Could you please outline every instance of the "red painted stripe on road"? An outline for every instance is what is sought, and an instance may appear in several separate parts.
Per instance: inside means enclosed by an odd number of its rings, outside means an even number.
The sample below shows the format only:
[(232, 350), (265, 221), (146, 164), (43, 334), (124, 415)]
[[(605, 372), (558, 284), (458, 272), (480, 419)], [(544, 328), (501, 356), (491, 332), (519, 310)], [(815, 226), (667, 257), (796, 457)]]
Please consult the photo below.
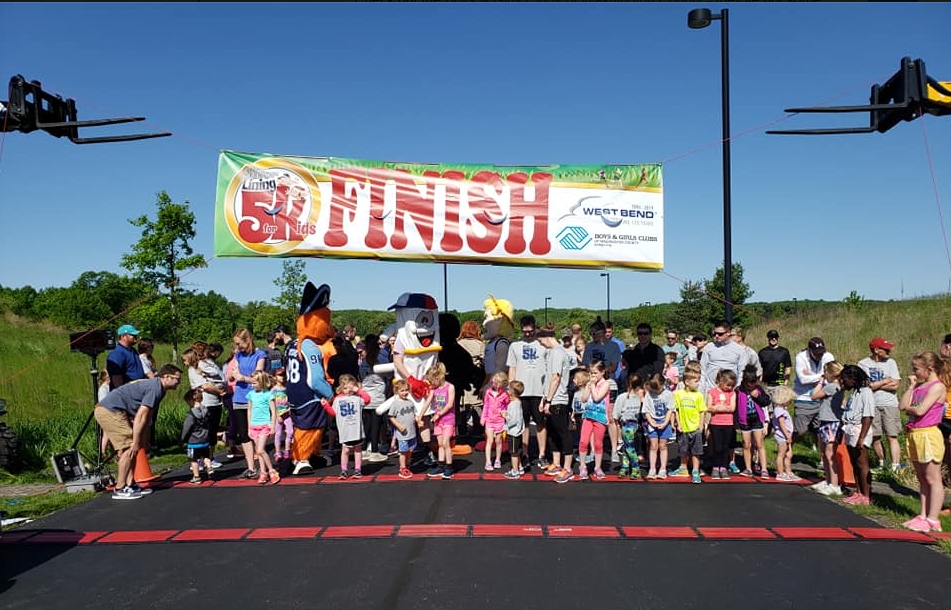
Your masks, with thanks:
[(480, 480), (482, 474), (474, 472), (472, 473), (462, 472), (454, 473), (452, 479), (455, 480)]
[(227, 541), (239, 540), (252, 530), (245, 528), (224, 528), (222, 529), (198, 529), (182, 531), (171, 539), (173, 541)]
[(370, 538), (391, 537), (396, 527), (395, 525), (365, 525), (363, 526), (330, 526), (326, 528), (320, 538)]
[(931, 532), (930, 535), (935, 538), (938, 539), (951, 539), (951, 532)]
[[(491, 481), (504, 481), (509, 480), (504, 477), (504, 472), (486, 472), (482, 474), (482, 480)], [(523, 475), (522, 479), (523, 478), (528, 478)]]
[(681, 539), (698, 538), (697, 532), (692, 527), (662, 526), (650, 526), (646, 527), (636, 526), (622, 526), (620, 529), (625, 536), (629, 538), (664, 538), (668, 539), (673, 538)]
[(410, 481), (416, 479), (418, 480), (418, 476), (416, 475), (411, 479), (404, 479), (400, 478), (396, 473), (391, 475), (376, 475), (374, 479), (378, 482), (387, 482)]
[(784, 539), (814, 540), (821, 539), (854, 539), (855, 535), (847, 530), (836, 527), (773, 527), (773, 531)]
[(286, 539), (312, 539), (317, 537), (323, 529), (322, 527), (276, 527), (274, 528), (260, 528), (252, 530), (245, 538), (247, 540), (263, 540)]
[(548, 537), (567, 538), (619, 538), (620, 534), (618, 528), (614, 526), (596, 526), (561, 525), (557, 526), (547, 526)]
[(320, 484), (359, 484), (369, 482), (372, 477), (347, 478), (343, 479), (338, 476), (334, 477), (328, 476), (317, 482)]
[(215, 481), (213, 487), (261, 487), (259, 486), (256, 479), (222, 479), (224, 480)]
[(504, 525), (482, 524), (477, 524), (472, 526), (471, 536), (476, 537), (542, 537), (544, 533), (541, 525)]
[(466, 524), (416, 524), (412, 525), (402, 525), (397, 528), (397, 536), (406, 537), (440, 537), (444, 536), (453, 537), (462, 537), (468, 535), (469, 526)]
[(762, 527), (703, 527), (697, 529), (703, 538), (720, 539), (776, 539), (775, 534)]
[(907, 541), (929, 543), (934, 543), (935, 539), (931, 536), (919, 532), (903, 530), (896, 530), (881, 528), (868, 528), (850, 527), (849, 530), (863, 538), (877, 540), (888, 540)]
[(96, 543), (133, 543), (156, 542), (165, 542), (181, 530), (146, 530), (144, 531), (118, 531), (112, 532), (101, 538)]

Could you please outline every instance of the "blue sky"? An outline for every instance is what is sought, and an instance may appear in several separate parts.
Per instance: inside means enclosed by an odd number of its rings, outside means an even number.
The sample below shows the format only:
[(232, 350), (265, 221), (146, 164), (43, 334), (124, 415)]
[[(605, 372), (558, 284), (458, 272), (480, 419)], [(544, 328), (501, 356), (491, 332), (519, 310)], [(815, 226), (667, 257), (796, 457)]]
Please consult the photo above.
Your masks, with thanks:
[[(538, 4), (524, 3), (168, 4), (2, 3), (0, 21), (8, 25), (0, 42), (1, 78), (21, 74), (54, 93), (76, 99), (80, 118), (145, 115), (148, 122), (91, 130), (85, 135), (170, 130), (173, 137), (135, 142), (81, 146), (38, 132), (0, 134), (0, 209), (4, 214), (0, 280), (2, 286), (66, 286), (86, 270), (125, 273), (118, 262), (140, 235), (127, 219), (154, 212), (155, 194), (164, 189), (177, 203), (187, 199), (198, 220), (195, 247), (211, 264), (184, 279), (192, 289), (218, 292), (239, 303), (275, 298), (281, 259), (213, 257), (213, 230), (217, 156), (221, 149), (285, 155), (328, 156), (412, 162), (527, 164), (664, 163), (665, 271), (658, 273), (611, 270), (611, 308), (678, 300), (682, 280), (710, 278), (723, 259), (719, 22), (704, 30), (688, 30), (685, 14), (692, 8), (730, 9), (733, 261), (742, 263), (755, 300), (842, 299), (853, 290), (873, 300), (907, 298), (951, 291), (951, 263), (944, 243), (948, 212), (938, 206), (951, 188), (951, 116), (901, 123), (887, 133), (840, 136), (767, 136), (766, 130), (867, 124), (867, 114), (785, 116), (784, 107), (866, 103), (872, 83), (882, 83), (897, 70), (902, 56), (924, 59), (930, 76), (951, 81), (951, 50), (946, 31), (951, 5), (938, 3)], [(604, 308), (606, 284), (599, 271), (448, 265), (448, 308), (478, 310), (489, 291), (521, 308), (566, 307)], [(403, 291), (428, 292), (445, 305), (442, 264), (306, 259), (309, 279), (330, 285), (335, 309), (385, 309)]]

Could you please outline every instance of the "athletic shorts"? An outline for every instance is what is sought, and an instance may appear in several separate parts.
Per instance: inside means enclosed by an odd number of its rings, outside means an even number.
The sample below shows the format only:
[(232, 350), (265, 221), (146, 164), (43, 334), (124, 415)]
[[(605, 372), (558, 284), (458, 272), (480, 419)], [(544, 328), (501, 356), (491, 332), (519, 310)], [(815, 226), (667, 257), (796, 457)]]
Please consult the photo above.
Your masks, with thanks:
[(908, 456), (911, 461), (926, 464), (932, 462), (941, 463), (945, 453), (945, 441), (937, 426), (924, 427), (907, 430), (906, 447)]
[(873, 437), (880, 437), (884, 435), (888, 437), (897, 437), (901, 429), (901, 421), (898, 406), (876, 406), (871, 428)]
[(817, 432), (819, 424), (819, 403), (816, 401), (801, 401), (797, 400), (794, 404), (793, 425), (795, 434), (802, 435), (811, 430)]
[(669, 425), (661, 429), (654, 428), (653, 426), (648, 426), (647, 433), (647, 437), (651, 439), (669, 440), (673, 438), (673, 426)]
[(737, 429), (743, 432), (750, 432), (756, 430), (765, 430), (766, 426), (759, 418), (758, 414), (747, 414), (747, 425), (737, 424)]
[(455, 426), (454, 422), (444, 425), (440, 420), (440, 423), (434, 425), (433, 432), (435, 436), (440, 437), (448, 436), (452, 437), (455, 432)]
[(677, 442), (678, 448), (681, 455), (687, 455), (702, 456), (704, 453), (704, 441), (702, 432), (699, 430), (691, 432), (682, 432), (678, 435)]
[(400, 453), (405, 453), (414, 451), (417, 445), (416, 437), (408, 439), (397, 439), (397, 448)]
[(529, 421), (534, 421), (538, 429), (544, 429), (547, 424), (547, 414), (540, 412), (541, 402), (541, 397), (528, 397), (522, 396), (520, 399), (522, 406), (523, 416), (524, 422), (528, 425)]
[(342, 445), (344, 445), (348, 447), (358, 447), (362, 445), (363, 444), (363, 440), (361, 439), (357, 439), (359, 440), (347, 441), (342, 443)]
[(210, 446), (206, 446), (202, 447), (191, 447), (187, 448), (187, 454), (190, 461), (197, 462), (207, 458), (210, 459), (211, 455)]
[(835, 443), (838, 433), (840, 425), (840, 422), (836, 421), (821, 421), (818, 430), (818, 435), (820, 442), (825, 443), (823, 444)]
[(507, 440), (506, 442), (508, 450), (511, 455), (518, 455), (521, 453), (522, 445), (522, 439), (520, 434), (516, 436), (507, 436)]
[(264, 437), (265, 439), (272, 434), (272, 428), (268, 423), (263, 425), (255, 425), (250, 427), (249, 432), (249, 436), (252, 440), (256, 441), (260, 437)]

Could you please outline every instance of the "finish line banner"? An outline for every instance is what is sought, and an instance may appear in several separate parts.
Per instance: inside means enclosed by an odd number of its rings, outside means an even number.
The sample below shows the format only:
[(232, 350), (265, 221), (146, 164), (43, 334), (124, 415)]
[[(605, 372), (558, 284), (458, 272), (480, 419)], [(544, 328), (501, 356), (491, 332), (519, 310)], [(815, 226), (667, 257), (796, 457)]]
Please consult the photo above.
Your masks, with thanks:
[(618, 267), (657, 272), (663, 268), (663, 197), (661, 164), (621, 165), (498, 166), (474, 164), (428, 164), (385, 162), (337, 158), (288, 157), (224, 151), (220, 153), (217, 179), (214, 248), (215, 257), (293, 256), (586, 268)]

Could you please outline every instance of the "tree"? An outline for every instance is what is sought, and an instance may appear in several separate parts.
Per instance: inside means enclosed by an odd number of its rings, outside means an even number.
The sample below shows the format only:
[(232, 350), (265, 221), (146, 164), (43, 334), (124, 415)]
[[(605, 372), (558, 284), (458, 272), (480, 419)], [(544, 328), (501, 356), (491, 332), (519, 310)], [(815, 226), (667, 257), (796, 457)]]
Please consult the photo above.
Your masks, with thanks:
[(188, 200), (181, 204), (175, 204), (163, 189), (156, 197), (157, 212), (156, 219), (152, 220), (145, 215), (129, 220), (130, 224), (142, 228), (141, 238), (132, 248), (132, 253), (123, 256), (120, 265), (133, 272), (135, 277), (148, 285), (158, 294), (165, 293), (168, 297), (174, 361), (178, 359), (176, 302), (182, 272), (208, 266), (202, 254), (194, 254), (190, 242), (195, 236), (195, 215), (190, 211)]
[[(743, 266), (735, 261), (732, 265), (731, 299), (733, 304), (733, 318), (732, 322), (734, 326), (746, 326), (750, 320), (750, 315), (742, 305), (754, 294), (743, 280)], [(725, 290), (724, 268), (721, 264), (715, 272), (713, 279), (704, 283), (706, 292), (715, 300), (717, 313), (711, 323), (724, 318), (724, 304), (723, 297)]]
[[(698, 281), (687, 281), (681, 289), (681, 302), (677, 304), (666, 318), (667, 326), (682, 333), (691, 333), (702, 332), (706, 334), (716, 322), (724, 318), (724, 270), (722, 264), (715, 272), (713, 279)], [(731, 290), (734, 307), (733, 326), (746, 326), (751, 316), (742, 306), (753, 293), (743, 279), (743, 266), (739, 263), (732, 263), (733, 274)]]
[(300, 259), (289, 260), (289, 259), (282, 260), (282, 273), (273, 283), (280, 289), (280, 295), (274, 299), (275, 303), (288, 318), (282, 322), (286, 324), (296, 319), (303, 290), (307, 280), (304, 260)]

